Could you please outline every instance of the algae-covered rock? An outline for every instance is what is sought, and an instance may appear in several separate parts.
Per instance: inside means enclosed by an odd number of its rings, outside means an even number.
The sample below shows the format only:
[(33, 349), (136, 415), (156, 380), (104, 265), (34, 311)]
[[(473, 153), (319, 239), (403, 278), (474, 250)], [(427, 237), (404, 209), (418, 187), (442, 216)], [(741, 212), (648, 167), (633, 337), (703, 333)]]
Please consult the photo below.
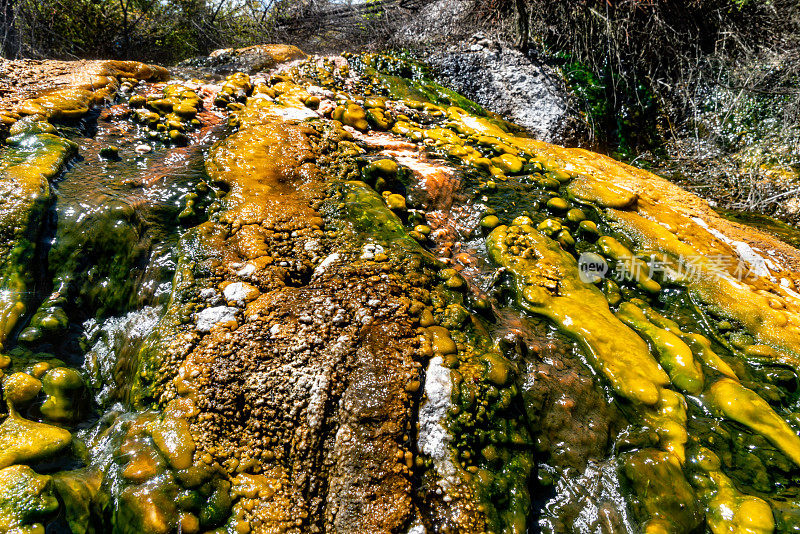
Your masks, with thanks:
[(673, 333), (657, 327), (647, 320), (643, 311), (635, 305), (630, 303), (621, 303), (616, 316), (627, 325), (634, 329), (651, 342), (659, 356), (659, 360), (662, 366), (666, 370), (674, 384), (684, 391), (691, 394), (699, 394), (704, 388), (704, 378), (701, 366), (695, 360), (691, 349)]
[(103, 479), (102, 472), (89, 468), (73, 471), (65, 471), (53, 475), (54, 488), (64, 506), (64, 513), (67, 524), (73, 534), (85, 534), (97, 531), (97, 524), (99, 520), (101, 506), (97, 501)]
[(610, 208), (623, 209), (631, 207), (636, 201), (638, 197), (636, 194), (611, 184), (604, 183), (598, 180), (593, 180), (584, 176), (580, 176), (572, 180), (566, 188), (567, 192), (575, 198), (585, 202), (591, 203), (604, 208)]
[(643, 411), (643, 420), (646, 426), (652, 428), (659, 437), (659, 444), (664, 451), (671, 453), (682, 466), (686, 459), (685, 447), (688, 440), (688, 433), (686, 428), (687, 420), (687, 404), (684, 396), (672, 390), (664, 388), (661, 392), (661, 397), (656, 405)]
[(6, 342), (7, 337), (27, 310), (26, 302), (32, 281), (31, 263), (36, 252), (36, 244), (41, 233), (45, 211), (52, 200), (52, 193), (49, 181), (55, 177), (77, 150), (77, 144), (52, 134), (23, 134), (7, 139), (9, 147), (0, 151), (0, 285), (3, 289), (0, 293), (0, 351)]
[(46, 372), (42, 379), (43, 391), (47, 396), (40, 409), (43, 415), (49, 420), (59, 422), (67, 422), (77, 420), (81, 415), (80, 411), (83, 403), (83, 395), (85, 387), (83, 379), (77, 371), (64, 367), (57, 367)]
[(651, 293), (658, 293), (661, 289), (661, 285), (650, 277), (650, 268), (645, 262), (638, 258), (626, 247), (613, 237), (609, 236), (603, 236), (596, 241), (604, 255), (616, 261), (619, 269), (627, 279), (635, 280), (642, 289)]
[(46, 301), (37, 311), (33, 316), (28, 326), (20, 334), (18, 339), (23, 342), (28, 343), (35, 343), (39, 341), (53, 339), (62, 334), (67, 329), (69, 322), (67, 315), (61, 307), (57, 305), (50, 306)]
[(43, 522), (58, 510), (59, 504), (53, 492), (52, 477), (38, 474), (28, 467), (23, 465), (16, 465), (0, 469), (0, 530), (19, 534), (44, 532)]
[(191, 466), (195, 445), (190, 430), (188, 422), (182, 418), (167, 417), (152, 424), (150, 432), (156, 446), (174, 469), (185, 469)]
[(445, 356), (452, 354), (456, 354), (458, 351), (456, 343), (452, 339), (449, 332), (446, 328), (439, 326), (432, 326), (427, 329), (431, 337), (431, 345), (435, 354)]
[(681, 330), (676, 322), (669, 319), (663, 316), (651, 308), (645, 308), (644, 312), (648, 319), (657, 326), (674, 334), (680, 338), (705, 365), (717, 372), (735, 380), (739, 380), (736, 374), (729, 364), (725, 361), (712, 349), (710, 340), (706, 337), (697, 333), (688, 333)]
[(480, 359), (486, 364), (486, 378), (497, 386), (501, 387), (507, 385), (512, 375), (513, 366), (511, 362), (499, 354), (488, 353)]
[[(659, 389), (669, 383), (669, 379), (653, 358), (645, 342), (613, 315), (604, 296), (598, 289), (581, 281), (577, 262), (556, 243), (529, 226), (502, 226), (495, 228), (487, 238), (487, 246), (491, 260), (512, 272), (517, 301), (523, 309), (549, 318), (561, 329), (578, 340), (590, 356), (593, 364), (608, 380), (618, 393), (632, 400), (646, 404), (655, 404), (660, 397)], [(531, 250), (530, 260), (524, 257), (523, 250)], [(520, 253), (514, 254), (511, 247), (515, 247)]]
[(226, 74), (238, 71), (245, 72), (250, 74), (271, 69), (282, 63), (307, 58), (306, 54), (296, 46), (281, 44), (263, 44), (237, 49), (229, 48), (214, 50), (208, 57), (185, 61), (182, 65), (192, 67), (209, 69), (213, 72), (220, 74)]
[(709, 476), (716, 486), (713, 496), (708, 503), (709, 512), (707, 516), (708, 526), (714, 534), (729, 532), (755, 534), (771, 534), (776, 527), (772, 510), (768, 503), (760, 498), (746, 495), (739, 492), (727, 477), (720, 473), (713, 473)]
[(771, 442), (796, 464), (800, 466), (800, 438), (792, 428), (759, 396), (751, 390), (746, 388), (736, 381), (728, 378), (723, 378), (711, 385), (709, 394), (712, 405), (718, 408), (725, 416), (742, 424), (762, 435)]
[(127, 78), (135, 80), (160, 81), (165, 81), (169, 79), (169, 71), (165, 68), (161, 66), (143, 63), (136, 61), (112, 60), (103, 62), (98, 74), (105, 76), (120, 78)]
[(559, 212), (563, 212), (569, 209), (570, 207), (569, 203), (565, 199), (558, 197), (554, 197), (549, 199), (546, 204), (548, 208), (554, 211)]
[(640, 246), (692, 264), (690, 268), (682, 264), (683, 271), (692, 273), (682, 281), (694, 300), (721, 317), (740, 323), (758, 343), (772, 347), (780, 360), (796, 368), (800, 368), (800, 316), (795, 310), (796, 303), (787, 307), (780, 302), (793, 297), (781, 295), (785, 292), (778, 286), (772, 286), (774, 292), (761, 293), (754, 281), (755, 287), (738, 281), (731, 273), (740, 278), (744, 276), (742, 260), (728, 249), (717, 250), (711, 249), (714, 237), (693, 220), (686, 217), (679, 218), (674, 212), (662, 214), (664, 224), (676, 230), (682, 228), (682, 234), (696, 235), (695, 242), (680, 239), (663, 225), (653, 220), (653, 215), (647, 213), (643, 215), (626, 211), (608, 210), (609, 219), (627, 234), (637, 240)]
[(23, 115), (40, 115), (49, 120), (77, 119), (86, 114), (94, 101), (94, 94), (88, 90), (70, 87), (65, 89), (56, 90), (33, 99), (26, 100), (17, 108), (17, 112)]
[(500, 220), (495, 214), (491, 214), (482, 218), (480, 222), (481, 227), (486, 230), (491, 230), (495, 228), (501, 224)]
[(34, 462), (48, 458), (68, 447), (73, 439), (69, 431), (55, 426), (31, 421), (22, 418), (14, 409), (10, 409), (7, 417), (0, 426), (0, 468), (20, 463)]
[(761, 498), (746, 494), (737, 489), (730, 478), (720, 471), (722, 463), (717, 454), (705, 447), (698, 447), (693, 450), (688, 461), (698, 472), (691, 480), (701, 498), (706, 502), (707, 508), (706, 518), (709, 529), (715, 534), (736, 533), (765, 534), (774, 533), (775, 521), (770, 505)]
[(132, 95), (130, 98), (128, 103), (130, 108), (134, 109), (143, 107), (146, 102), (146, 98), (141, 95)]
[(508, 174), (515, 174), (521, 172), (523, 167), (523, 162), (517, 156), (509, 154), (503, 154), (491, 159), (492, 163), (502, 171)]
[(37, 115), (38, 116), (27, 116), (15, 122), (8, 132), (11, 137), (23, 134), (41, 134), (45, 133), (50, 134), (57, 134), (56, 128), (49, 123), (43, 120), (37, 120), (41, 117)]
[(35, 399), (43, 387), (41, 381), (27, 373), (18, 372), (7, 376), (3, 377), (3, 396), (6, 401), (16, 407), (19, 407), (28, 404)]
[(344, 186), (345, 200), (349, 218), (360, 232), (370, 232), (378, 235), (383, 239), (393, 242), (405, 242), (408, 247), (416, 248), (417, 244), (411, 245), (412, 240), (406, 232), (400, 219), (384, 205), (383, 199), (370, 188), (359, 182), (347, 182)]
[(394, 123), (394, 121), (391, 116), (385, 109), (375, 108), (370, 108), (366, 110), (366, 120), (372, 128), (383, 131), (391, 129)]
[(402, 192), (404, 187), (403, 181), (405, 177), (403, 169), (399, 166), (397, 162), (391, 159), (379, 159), (370, 162), (362, 168), (362, 173), (364, 181), (379, 192), (387, 191), (398, 192)]
[(348, 126), (364, 131), (369, 128), (369, 124), (366, 118), (366, 114), (363, 108), (354, 102), (350, 101), (334, 109), (332, 115), (332, 119), (337, 120)]
[(387, 207), (393, 211), (398, 212), (404, 212), (406, 209), (406, 199), (402, 195), (396, 194), (391, 194), (386, 197), (386, 201)]
[[(656, 523), (661, 526), (661, 530), (653, 530), (653, 532), (665, 532), (675, 533), (690, 532), (699, 526), (703, 518), (695, 492), (687, 481), (675, 459), (669, 453), (648, 449), (638, 451), (621, 455), (622, 471), (629, 482), (633, 493), (639, 500), (637, 514), (646, 523), (650, 523), (654, 528)], [(651, 532), (645, 525), (644, 531)]]
[(200, 525), (207, 529), (222, 525), (227, 519), (230, 514), (232, 503), (230, 492), (231, 483), (225, 480), (217, 480), (212, 485), (212, 491), (205, 504), (200, 510), (199, 519)]
[[(709, 264), (699, 282), (670, 272), (688, 254), (726, 250), (709, 239), (696, 247), (699, 226), (663, 212), (656, 179), (587, 152), (561, 149), (512, 133), (518, 130), (398, 62), (372, 57), (345, 61), (320, 58), (272, 74), (268, 82), (239, 73), (228, 76), (214, 100), (237, 130), (209, 149), (206, 177), (218, 200), (211, 219), (187, 231), (178, 246), (172, 293), (157, 327), (131, 363), (123, 347), (113, 375), (136, 382), (121, 394), (136, 405), (183, 405), (135, 420), (117, 448), (116, 424), (100, 441), (113, 448), (114, 478), (105, 486), (96, 472), (67, 472), (54, 476), (68, 526), (85, 533), (111, 519), (114, 532), (385, 532), (430, 530), (516, 532), (534, 529), (539, 499), (557, 476), (557, 491), (568, 491), (569, 469), (586, 467), (585, 455), (611, 466), (620, 459), (630, 502), (614, 491), (576, 491), (572, 529), (626, 526), (629, 503), (647, 533), (769, 531), (770, 502), (793, 498), (796, 469), (772, 444), (798, 463), (798, 439), (780, 415), (796, 409), (797, 340), (796, 303), (765, 277), (736, 284), (711, 280)], [(61, 212), (48, 264), (57, 271), (53, 291), (17, 339), (22, 345), (56, 343), (76, 328), (74, 310), (104, 318), (130, 301), (132, 264), (151, 261), (138, 229), (139, 205), (118, 202), (108, 225), (92, 221), (79, 230), (99, 245), (89, 252)], [(25, 368), (17, 350), (10, 373), (3, 388), (12, 413), (0, 427), (0, 466), (47, 459), (70, 443), (68, 431), (22, 419), (14, 407), (31, 405), (41, 386), (47, 396), (40, 413), (50, 420), (79, 423), (86, 391), (79, 374), (58, 364)], [(170, 83), (158, 94), (129, 100), (143, 131), (159, 142), (141, 164), (160, 160), (164, 141), (187, 144), (207, 93)], [(19, 120), (8, 153), (53, 133), (41, 116), (78, 116), (82, 111), (79, 91), (75, 99), (31, 101), (31, 118)], [(560, 439), (550, 441), (534, 402), (521, 406), (518, 391), (544, 381), (544, 368), (559, 376), (545, 391), (561, 409)], [(581, 279), (576, 256), (613, 265), (624, 280), (595, 280), (604, 291)], [(28, 292), (36, 230), (14, 260), (18, 296)], [(151, 67), (120, 63), (96, 84), (114, 90), (113, 70), (127, 73), (125, 92)], [(700, 442), (719, 450), (726, 462), (711, 467), (699, 469), (690, 452)], [(15, 297), (0, 312), (25, 314), (24, 299)], [(301, 56), (289, 47), (270, 56), (276, 62)], [(183, 228), (199, 215), (187, 199)], [(573, 392), (579, 386), (594, 392), (591, 404)], [(748, 496), (735, 486), (751, 485), (765, 498)], [(670, 269), (661, 276), (647, 274), (659, 261)], [(87, 253), (100, 259), (84, 271)], [(615, 498), (596, 507), (600, 493)], [(487, 233), (486, 248), (472, 238)], [(429, 170), (447, 168), (447, 180)], [(572, 456), (556, 467), (544, 462)]]
[(105, 159), (114, 160), (119, 159), (119, 148), (113, 145), (109, 145), (102, 148), (99, 153), (100, 157)]
[(227, 76), (219, 92), (214, 101), (215, 105), (222, 107), (227, 106), (231, 101), (244, 100), (248, 94), (252, 91), (253, 87), (249, 76), (241, 72), (237, 72)]
[(160, 488), (149, 488), (145, 486), (131, 486), (124, 489), (119, 499), (119, 504), (114, 514), (112, 533), (117, 534), (136, 534), (144, 532), (152, 534), (167, 534), (173, 531), (178, 522), (177, 507), (174, 498)]

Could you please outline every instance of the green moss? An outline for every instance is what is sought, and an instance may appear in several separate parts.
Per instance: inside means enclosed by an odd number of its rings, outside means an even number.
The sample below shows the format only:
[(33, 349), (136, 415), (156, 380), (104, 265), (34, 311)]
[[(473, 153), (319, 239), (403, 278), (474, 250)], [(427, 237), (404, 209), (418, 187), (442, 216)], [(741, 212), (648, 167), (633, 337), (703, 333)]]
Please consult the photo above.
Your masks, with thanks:
[[(452, 359), (459, 371), (453, 371), (452, 408), (448, 422), (456, 455), (464, 471), (461, 476), (468, 481), (482, 510), (490, 530), (496, 532), (524, 532), (530, 516), (531, 498), (529, 491), (530, 479), (534, 464), (533, 455), (533, 441), (525, 419), (519, 417), (522, 401), (517, 385), (520, 375), (516, 365), (500, 354), (491, 341), (482, 335), (481, 319), (473, 316), (471, 320), (449, 331), (439, 327), (449, 340), (451, 335), (460, 342), (447, 349), (436, 349), (435, 353), (453, 352)], [(433, 326), (434, 344), (437, 333)]]
[(561, 68), (569, 89), (575, 94), (588, 125), (601, 144), (609, 147), (615, 155), (623, 159), (630, 159), (637, 151), (645, 149), (657, 149), (661, 140), (658, 131), (660, 113), (655, 95), (643, 84), (620, 75), (607, 67), (592, 69), (586, 65), (567, 58), (568, 62)]
[(413, 239), (409, 237), (401, 220), (391, 210), (387, 208), (382, 199), (375, 191), (360, 182), (347, 182), (339, 186), (345, 205), (347, 219), (352, 222), (357, 230), (363, 233), (380, 238), (381, 242), (391, 243), (396, 242), (415, 249), (419, 247)]
[(374, 76), (383, 91), (393, 99), (426, 102), (444, 106), (456, 106), (480, 116), (486, 116), (487, 112), (478, 104), (443, 86), (434, 80), (428, 67), (417, 61), (408, 57), (400, 57), (383, 54), (366, 54), (357, 56), (350, 56), (350, 61), (355, 71), (364, 76)]
[(199, 517), (201, 525), (205, 528), (211, 528), (222, 525), (228, 518), (231, 512), (232, 502), (230, 494), (230, 482), (223, 480), (218, 480), (212, 483), (211, 493), (207, 498), (205, 505), (201, 508)]

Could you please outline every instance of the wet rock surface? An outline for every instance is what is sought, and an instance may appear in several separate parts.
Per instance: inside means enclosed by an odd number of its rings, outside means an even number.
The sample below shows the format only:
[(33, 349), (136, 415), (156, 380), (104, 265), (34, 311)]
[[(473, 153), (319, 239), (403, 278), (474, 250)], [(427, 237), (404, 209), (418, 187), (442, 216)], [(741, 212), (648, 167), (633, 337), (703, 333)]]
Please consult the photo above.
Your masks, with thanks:
[(55, 87), (71, 85), (85, 76), (86, 72), (96, 70), (101, 61), (77, 61), (35, 60), (26, 59), (20, 60), (10, 60), (3, 58), (0, 62), (0, 107), (6, 110), (43, 91), (50, 90)]
[(652, 175), (587, 151), (563, 148), (526, 137), (518, 126), (432, 80), (427, 67), (381, 53), (303, 59), (285, 46), (217, 53), (215, 61), (257, 57), (264, 74), (233, 73), (165, 82), (163, 69), (131, 62), (104, 64), (96, 81), (34, 96), (2, 114), (9, 136), (0, 153), (0, 182), (10, 189), (32, 186), (37, 195), (0, 201), (3, 230), (22, 254), (3, 254), (0, 356), (6, 414), (0, 428), (0, 528), (20, 532), (543, 532), (787, 532), (798, 528), (797, 376), (800, 348), (796, 250), (756, 231), (721, 220), (699, 199)]

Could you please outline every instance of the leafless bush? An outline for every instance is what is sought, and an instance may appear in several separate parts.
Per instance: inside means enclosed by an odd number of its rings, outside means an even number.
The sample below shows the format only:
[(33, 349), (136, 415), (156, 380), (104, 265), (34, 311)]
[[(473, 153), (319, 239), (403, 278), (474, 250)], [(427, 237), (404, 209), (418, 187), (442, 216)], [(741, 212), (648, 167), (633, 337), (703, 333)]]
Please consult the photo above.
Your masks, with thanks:
[(0, 0), (0, 45), (5, 56), (45, 57), (66, 59), (99, 57), (134, 58), (168, 63), (223, 47), (238, 47), (267, 42), (287, 42), (314, 51), (325, 49), (366, 47), (385, 42), (397, 18), (397, 5), (417, 0), (372, 0), (354, 3), (323, 0)]
[[(662, 113), (664, 133), (676, 133), (675, 129), (692, 127), (692, 119), (699, 113), (698, 102), (705, 102), (706, 94), (722, 83), (742, 84), (744, 91), (765, 94), (772, 92), (785, 93), (792, 84), (796, 87), (800, 70), (800, 4), (794, 0), (563, 0), (475, 0), (473, 17), (476, 23), (524, 46), (533, 54), (553, 61), (576, 62), (588, 69), (605, 88), (605, 98), (615, 115), (625, 115), (624, 103), (643, 105), (642, 101), (630, 103), (631, 97), (640, 98), (643, 93), (635, 90), (640, 87), (657, 100)], [(781, 68), (759, 81), (740, 79), (751, 66), (766, 63), (777, 62)], [(784, 102), (781, 107), (787, 123), (797, 120), (797, 103)]]

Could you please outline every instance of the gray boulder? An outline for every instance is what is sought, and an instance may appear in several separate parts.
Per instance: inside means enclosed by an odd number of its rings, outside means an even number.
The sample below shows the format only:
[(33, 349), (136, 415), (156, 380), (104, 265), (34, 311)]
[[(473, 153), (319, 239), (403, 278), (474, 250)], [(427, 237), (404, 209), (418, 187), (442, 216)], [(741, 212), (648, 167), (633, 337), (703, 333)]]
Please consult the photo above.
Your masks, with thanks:
[(478, 34), (467, 40), (440, 51), (432, 51), (425, 59), (442, 79), (455, 90), (474, 100), (486, 108), (522, 126), (538, 139), (549, 141), (562, 141), (569, 136), (574, 124), (570, 117), (568, 92), (553, 69), (533, 61), (520, 51)]

